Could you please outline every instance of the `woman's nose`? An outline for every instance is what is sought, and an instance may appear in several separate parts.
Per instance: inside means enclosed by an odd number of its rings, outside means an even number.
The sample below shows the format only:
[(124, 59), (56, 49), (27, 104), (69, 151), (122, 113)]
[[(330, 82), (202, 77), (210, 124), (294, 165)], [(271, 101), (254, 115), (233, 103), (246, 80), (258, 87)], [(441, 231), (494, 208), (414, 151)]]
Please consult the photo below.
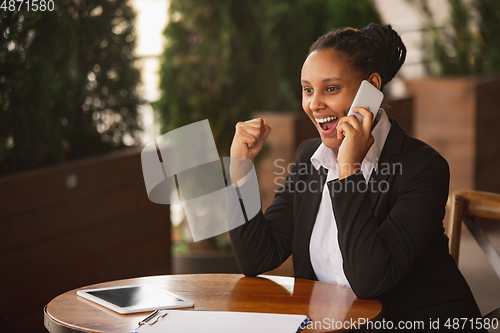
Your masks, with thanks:
[(319, 94), (315, 93), (312, 98), (310, 106), (310, 108), (312, 111), (316, 111), (321, 110), (325, 108), (325, 105), (322, 97), (321, 94)]

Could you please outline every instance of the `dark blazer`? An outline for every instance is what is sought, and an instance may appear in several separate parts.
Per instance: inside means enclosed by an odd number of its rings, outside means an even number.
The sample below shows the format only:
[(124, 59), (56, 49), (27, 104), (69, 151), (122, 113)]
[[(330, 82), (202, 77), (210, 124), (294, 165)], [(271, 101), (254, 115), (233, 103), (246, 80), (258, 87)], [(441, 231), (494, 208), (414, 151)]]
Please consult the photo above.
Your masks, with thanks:
[[(384, 305), (384, 317), (395, 322), (401, 320), (423, 320), (428, 323), (430, 318), (443, 318), (480, 317), (480, 313), (470, 290), (448, 250), (448, 239), (444, 232), (443, 221), (449, 188), (449, 168), (445, 159), (430, 146), (406, 134), (395, 120), (390, 118), (392, 125), (378, 163), (378, 168), (372, 174), (368, 184), (360, 172), (342, 180), (337, 179), (328, 183), (338, 230), (339, 245), (342, 253), (344, 272), (355, 294), (360, 298), (378, 298)], [(230, 232), (231, 242), (239, 267), (246, 276), (254, 276), (278, 267), (293, 253), (295, 277), (317, 280), (310, 259), (309, 244), (328, 170), (321, 168), (317, 171), (309, 160), (321, 143), (321, 139), (311, 139), (304, 142), (295, 153), (293, 168), (265, 214), (261, 212), (248, 222)]]

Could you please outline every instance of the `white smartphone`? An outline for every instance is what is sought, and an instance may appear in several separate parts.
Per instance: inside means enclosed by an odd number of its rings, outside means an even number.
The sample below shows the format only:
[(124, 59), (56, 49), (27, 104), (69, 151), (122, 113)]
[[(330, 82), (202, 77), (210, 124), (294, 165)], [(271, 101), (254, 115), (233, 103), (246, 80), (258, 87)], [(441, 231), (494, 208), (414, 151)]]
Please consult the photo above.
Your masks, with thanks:
[(349, 108), (348, 116), (355, 115), (362, 124), (363, 116), (359, 113), (355, 113), (351, 110), (355, 107), (368, 107), (370, 112), (371, 112), (376, 116), (381, 104), (384, 97), (383, 93), (378, 89), (366, 80), (363, 80), (360, 86), (354, 99), (350, 109)]
[(135, 313), (160, 309), (168, 309), (188, 307), (192, 307), (195, 303), (187, 299), (161, 289), (148, 285), (133, 285), (129, 286), (112, 287), (104, 288), (78, 290), (77, 295), (107, 308), (121, 314)]

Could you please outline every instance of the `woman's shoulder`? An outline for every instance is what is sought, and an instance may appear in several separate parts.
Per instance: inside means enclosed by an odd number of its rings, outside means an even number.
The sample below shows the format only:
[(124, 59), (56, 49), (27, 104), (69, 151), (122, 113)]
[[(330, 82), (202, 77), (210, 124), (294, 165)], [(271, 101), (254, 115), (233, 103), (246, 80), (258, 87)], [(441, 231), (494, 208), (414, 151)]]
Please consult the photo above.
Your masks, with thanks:
[(398, 162), (406, 162), (411, 164), (418, 169), (418, 165), (434, 169), (449, 169), (448, 161), (435, 149), (423, 141), (408, 134), (395, 122), (393, 122), (393, 127), (395, 123), (401, 130), (402, 138), (401, 147), (398, 158)]
[(305, 160), (309, 160), (318, 148), (322, 142), (320, 138), (311, 138), (313, 139), (308, 139), (302, 142), (300, 146), (298, 148), (295, 153), (294, 160), (305, 161)]

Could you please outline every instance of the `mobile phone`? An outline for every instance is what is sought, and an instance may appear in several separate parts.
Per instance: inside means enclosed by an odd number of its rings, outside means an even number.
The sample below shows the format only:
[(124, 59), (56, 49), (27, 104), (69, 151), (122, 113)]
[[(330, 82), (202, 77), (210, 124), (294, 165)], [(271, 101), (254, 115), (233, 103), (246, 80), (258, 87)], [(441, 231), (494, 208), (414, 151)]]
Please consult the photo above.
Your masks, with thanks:
[(370, 112), (374, 113), (374, 118), (376, 116), (381, 104), (384, 97), (383, 93), (378, 89), (366, 80), (363, 80), (359, 88), (351, 106), (348, 113), (348, 116), (355, 115), (362, 124), (363, 116), (359, 113), (355, 113), (351, 110), (355, 107), (368, 107)]

